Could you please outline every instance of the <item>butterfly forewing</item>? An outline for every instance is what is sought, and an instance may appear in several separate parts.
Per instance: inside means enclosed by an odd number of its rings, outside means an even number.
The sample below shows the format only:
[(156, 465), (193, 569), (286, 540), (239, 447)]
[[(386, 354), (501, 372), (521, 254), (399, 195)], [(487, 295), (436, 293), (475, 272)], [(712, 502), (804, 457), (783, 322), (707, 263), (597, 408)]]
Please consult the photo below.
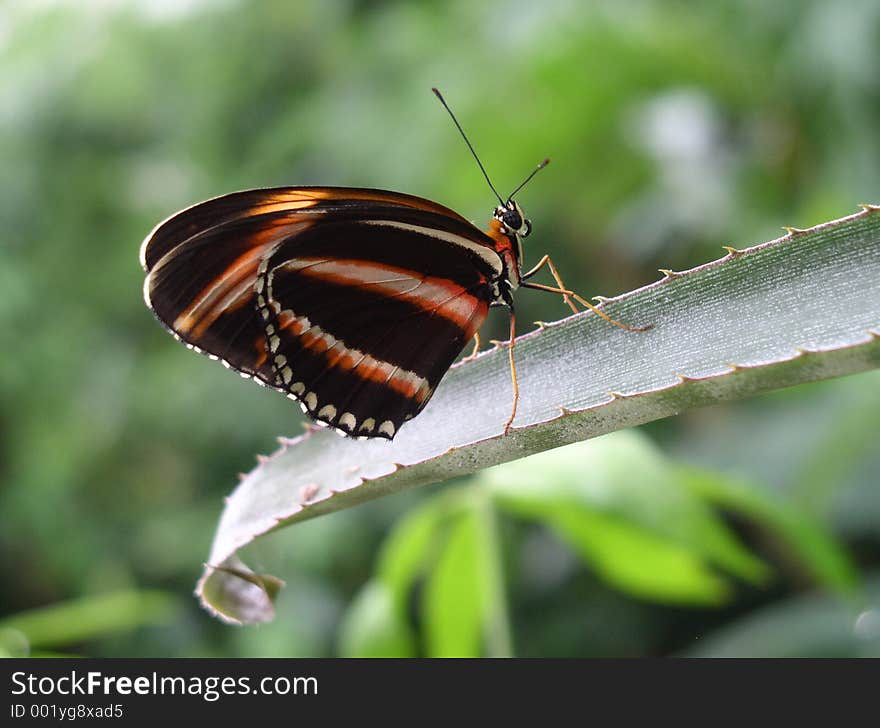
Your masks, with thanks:
[(405, 194), (372, 189), (323, 187), (283, 187), (249, 190), (231, 193), (199, 203), (181, 211), (159, 224), (146, 239), (141, 249), (141, 262), (146, 271), (151, 270), (161, 257), (178, 245), (197, 235), (235, 220), (252, 219), (266, 215), (289, 216), (299, 212), (309, 212), (325, 215), (355, 208), (369, 210), (377, 205), (381, 207), (394, 206), (436, 213), (446, 218), (467, 224), (466, 220), (450, 209), (425, 199)]
[(191, 207), (159, 226), (143, 245), (142, 260), (149, 274), (145, 287), (146, 300), (163, 323), (185, 342), (298, 399), (310, 415), (351, 435), (393, 437), (401, 425), (424, 407), (446, 370), (485, 319), (501, 264), (489, 238), (451, 210), (423, 199), (391, 192), (337, 188), (284, 188), (236, 193)]

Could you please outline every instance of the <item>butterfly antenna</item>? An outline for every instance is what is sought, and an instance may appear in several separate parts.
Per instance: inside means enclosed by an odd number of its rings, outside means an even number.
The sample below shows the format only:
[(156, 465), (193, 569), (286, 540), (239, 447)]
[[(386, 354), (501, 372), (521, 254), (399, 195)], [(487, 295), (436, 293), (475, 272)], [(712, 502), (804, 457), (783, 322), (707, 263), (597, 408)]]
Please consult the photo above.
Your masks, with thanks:
[(503, 200), (492, 183), (484, 167), (476, 153), (475, 150), (455, 116), (440, 92), (437, 88), (432, 88), (433, 93), (435, 94), (449, 114), (471, 152), (492, 191), (502, 206), (505, 204)]
[(520, 191), (538, 172), (547, 166), (550, 162), (550, 158), (545, 158), (526, 178), (507, 198), (508, 202), (512, 199), (514, 195)]

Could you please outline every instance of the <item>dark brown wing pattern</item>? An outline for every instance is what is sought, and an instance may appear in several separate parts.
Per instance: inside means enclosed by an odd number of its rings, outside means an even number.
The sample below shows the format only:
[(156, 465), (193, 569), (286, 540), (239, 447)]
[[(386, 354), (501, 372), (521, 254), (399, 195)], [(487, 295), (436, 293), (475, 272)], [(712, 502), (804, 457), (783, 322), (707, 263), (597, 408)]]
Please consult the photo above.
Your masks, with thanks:
[(146, 271), (145, 300), (163, 324), (183, 342), (298, 400), (308, 415), (349, 435), (390, 438), (425, 406), (443, 375), (484, 320), (493, 297), (492, 284), (503, 270), (490, 238), (449, 209), (417, 197), (384, 191), (340, 188), (280, 188), (236, 193), (193, 206), (159, 225), (142, 245), (141, 259)]

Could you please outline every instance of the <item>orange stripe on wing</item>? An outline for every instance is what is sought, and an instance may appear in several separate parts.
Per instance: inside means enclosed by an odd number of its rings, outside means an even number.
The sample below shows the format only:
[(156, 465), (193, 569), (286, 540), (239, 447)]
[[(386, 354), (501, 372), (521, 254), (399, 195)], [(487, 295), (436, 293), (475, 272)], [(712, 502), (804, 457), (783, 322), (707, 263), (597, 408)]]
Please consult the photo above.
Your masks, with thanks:
[[(189, 307), (179, 314), (172, 327), (181, 334), (195, 333), (196, 338), (207, 329), (223, 312), (225, 299), (232, 295), (232, 302), (239, 296), (248, 294), (255, 279), (258, 265), (264, 251), (261, 246), (249, 250), (231, 263), (221, 275), (205, 288)], [(244, 280), (244, 293), (240, 291)]]
[(428, 381), (416, 373), (375, 358), (369, 354), (346, 346), (344, 342), (324, 331), (319, 326), (311, 325), (307, 317), (297, 316), (293, 311), (285, 310), (278, 315), (279, 330), (300, 331), (304, 332), (297, 336), (298, 343), (306, 349), (325, 358), (327, 367), (340, 369), (352, 373), (363, 381), (370, 381), (386, 386), (419, 404), (424, 403), (433, 391)]
[(459, 284), (448, 279), (377, 262), (353, 259), (296, 258), (281, 265), (279, 269), (335, 284), (367, 289), (392, 298), (409, 302), (429, 312), (434, 312), (465, 329), (473, 319), (474, 308), (487, 307), (486, 303)]
[(254, 345), (257, 355), (254, 365), (254, 370), (258, 370), (266, 363), (268, 356), (268, 354), (265, 337), (261, 336), (255, 340)]
[(308, 209), (316, 206), (323, 200), (331, 196), (326, 191), (316, 190), (307, 190), (286, 189), (271, 192), (262, 200), (243, 211), (243, 215), (254, 215)]
[(249, 249), (233, 261), (226, 269), (201, 291), (188, 308), (181, 312), (174, 321), (173, 328), (180, 333), (199, 338), (225, 311), (234, 310), (245, 303), (248, 299), (255, 282), (260, 261), (272, 252), (273, 248), (280, 239), (302, 231), (311, 226), (312, 222), (301, 222), (293, 224), (289, 221), (269, 221), (260, 229), (250, 233), (248, 237)]
[(277, 319), (279, 331), (289, 329), (294, 336), (298, 336), (310, 326), (310, 323), (305, 323), (309, 320), (297, 316), (291, 310), (283, 310), (278, 314)]

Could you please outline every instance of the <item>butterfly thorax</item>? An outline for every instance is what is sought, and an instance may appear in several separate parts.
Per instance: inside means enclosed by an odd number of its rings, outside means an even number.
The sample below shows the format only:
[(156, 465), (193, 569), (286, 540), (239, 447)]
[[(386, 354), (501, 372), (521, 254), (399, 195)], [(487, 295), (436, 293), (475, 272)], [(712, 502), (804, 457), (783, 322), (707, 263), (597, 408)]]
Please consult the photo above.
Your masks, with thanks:
[(494, 217), (489, 223), (489, 227), (486, 233), (495, 243), (494, 248), (501, 259), (504, 267), (503, 277), (508, 281), (510, 290), (515, 291), (520, 286), (520, 263), (522, 251), (521, 240), (516, 233), (510, 232), (503, 222)]

